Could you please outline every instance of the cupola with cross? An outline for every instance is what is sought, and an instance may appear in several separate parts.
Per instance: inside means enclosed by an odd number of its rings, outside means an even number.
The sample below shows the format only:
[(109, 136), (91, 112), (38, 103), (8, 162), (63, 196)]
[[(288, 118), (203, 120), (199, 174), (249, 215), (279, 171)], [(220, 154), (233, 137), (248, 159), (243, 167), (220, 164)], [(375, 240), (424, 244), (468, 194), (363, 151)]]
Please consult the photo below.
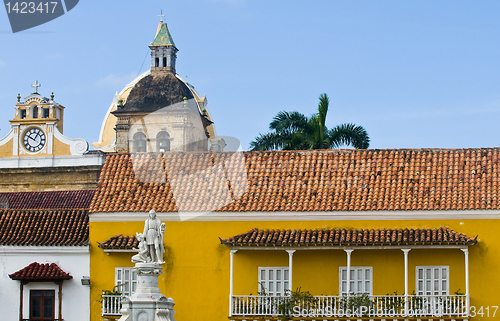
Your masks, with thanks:
[(155, 37), (153, 41), (150, 45), (151, 53), (151, 73), (162, 72), (169, 72), (175, 74), (176, 72), (175, 66), (176, 60), (176, 54), (178, 50), (167, 27), (167, 24), (163, 20), (164, 15), (161, 12), (160, 16), (159, 14), (160, 20), (156, 33)]
[(24, 98), (24, 101), (21, 101), (21, 96), (19, 93), (15, 107), (15, 117), (9, 122), (13, 125), (31, 124), (44, 125), (48, 123), (53, 123), (62, 134), (63, 132), (63, 128), (64, 106), (61, 105), (54, 101), (54, 93), (51, 94), (50, 99), (46, 97), (41, 96), (37, 88), (42, 86), (36, 81), (32, 86), (34, 89), (33, 93)]
[(40, 84), (36, 81), (32, 86), (35, 90), (23, 99), (19, 93), (15, 107), (14, 119), (10, 120), (11, 129), (7, 135), (0, 139), (0, 168), (19, 167), (71, 166), (79, 164), (78, 158), (88, 151), (88, 143), (83, 139), (71, 139), (63, 135), (64, 106), (55, 101), (53, 91), (49, 98), (42, 96), (39, 92)]

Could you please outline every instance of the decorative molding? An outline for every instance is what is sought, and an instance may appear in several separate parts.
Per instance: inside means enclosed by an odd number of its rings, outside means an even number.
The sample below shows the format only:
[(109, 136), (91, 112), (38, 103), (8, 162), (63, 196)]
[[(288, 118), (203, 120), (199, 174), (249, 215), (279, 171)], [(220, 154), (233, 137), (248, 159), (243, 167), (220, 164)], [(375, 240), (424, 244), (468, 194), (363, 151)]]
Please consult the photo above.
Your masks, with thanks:
[(103, 252), (107, 253), (109, 256), (109, 253), (136, 253), (137, 251), (133, 249), (104, 249)]
[(98, 147), (94, 145), (94, 149), (97, 150), (105, 152), (108, 151), (116, 151), (116, 137), (113, 137), (109, 145), (104, 146), (100, 147)]
[(24, 157), (20, 157), (0, 158), (0, 168), (16, 168), (39, 167), (55, 167), (59, 166), (63, 167), (70, 166), (84, 166), (103, 165), (105, 160), (105, 155), (101, 154), (90, 154), (86, 155), (62, 156), (46, 156)]
[[(368, 220), (372, 221), (387, 220), (456, 220), (475, 219), (479, 220), (488, 219), (500, 219), (500, 210), (476, 210), (458, 211), (386, 211), (334, 212), (181, 212), (157, 213), (157, 217), (163, 221), (169, 222), (190, 221), (349, 221)], [(89, 222), (110, 222), (133, 221), (143, 221), (145, 212), (99, 212), (89, 214)]]
[(31, 94), (23, 99), (25, 100), (24, 104), (27, 105), (31, 102), (35, 101), (36, 102), (42, 104), (47, 103), (48, 100), (49, 99), (38, 94)]
[(0, 139), (0, 146), (1, 146), (7, 143), (12, 139), (16, 137), (15, 136), (16, 132), (14, 128), (12, 127), (8, 133), (7, 134), (7, 135)]
[(80, 138), (76, 139), (72, 139), (65, 136), (61, 133), (60, 132), (57, 127), (54, 127), (54, 137), (60, 141), (66, 144), (70, 145), (70, 149), (71, 155), (83, 155), (84, 153), (88, 151), (88, 146), (89, 148), (88, 142), (85, 140)]
[(85, 246), (0, 246), (0, 254), (5, 255), (16, 255), (37, 254), (88, 254), (90, 251), (90, 245)]

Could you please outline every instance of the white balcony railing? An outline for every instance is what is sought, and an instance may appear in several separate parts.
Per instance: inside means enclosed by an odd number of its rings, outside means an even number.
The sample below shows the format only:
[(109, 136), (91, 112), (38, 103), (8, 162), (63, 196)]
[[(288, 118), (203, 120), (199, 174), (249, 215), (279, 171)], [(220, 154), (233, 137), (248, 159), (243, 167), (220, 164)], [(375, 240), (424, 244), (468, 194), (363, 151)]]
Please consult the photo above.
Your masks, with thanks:
[(289, 297), (277, 296), (232, 296), (232, 316), (278, 316), (283, 314), (287, 308), (289, 316), (304, 317), (421, 317), (467, 317), (467, 297), (463, 295), (431, 295), (421, 296), (411, 295), (407, 297), (403, 295), (373, 296), (364, 296), (353, 295), (349, 296), (316, 296), (311, 300), (294, 300)]
[(121, 315), (120, 311), (121, 307), (121, 301), (123, 297), (122, 295), (102, 295), (102, 315), (105, 316), (117, 316)]

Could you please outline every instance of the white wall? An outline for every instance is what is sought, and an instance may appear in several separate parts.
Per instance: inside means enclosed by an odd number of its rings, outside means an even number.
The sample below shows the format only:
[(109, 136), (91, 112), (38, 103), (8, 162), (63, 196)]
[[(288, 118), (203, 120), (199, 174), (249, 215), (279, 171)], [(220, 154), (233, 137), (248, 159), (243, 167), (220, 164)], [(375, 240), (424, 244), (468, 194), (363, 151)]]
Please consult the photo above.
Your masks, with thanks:
[[(62, 316), (65, 321), (90, 321), (90, 288), (81, 284), (81, 276), (89, 276), (89, 247), (37, 246), (0, 246), (0, 315), (2, 320), (19, 320), (20, 296), (20, 281), (10, 279), (8, 275), (20, 270), (34, 262), (41, 263), (55, 263), (65, 272), (74, 277), (63, 282), (62, 293)], [(23, 318), (29, 318), (29, 289), (54, 289), (56, 294), (55, 311), (55, 318), (58, 318), (58, 290), (59, 286), (52, 282), (31, 282), (24, 286)]]

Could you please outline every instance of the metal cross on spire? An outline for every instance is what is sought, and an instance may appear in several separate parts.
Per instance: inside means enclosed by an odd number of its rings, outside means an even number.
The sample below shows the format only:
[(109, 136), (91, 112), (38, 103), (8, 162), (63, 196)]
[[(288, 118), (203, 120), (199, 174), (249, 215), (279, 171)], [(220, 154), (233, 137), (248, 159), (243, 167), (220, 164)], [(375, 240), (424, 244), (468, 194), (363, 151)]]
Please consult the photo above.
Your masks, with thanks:
[(161, 14), (157, 16), (161, 17), (160, 18), (160, 22), (164, 22), (163, 21), (164, 14), (163, 16), (162, 11), (161, 9)]
[(35, 88), (34, 93), (38, 93), (37, 91), (38, 87), (42, 86), (37, 82), (39, 81), (34, 81), (36, 82), (32, 85), (31, 86)]

